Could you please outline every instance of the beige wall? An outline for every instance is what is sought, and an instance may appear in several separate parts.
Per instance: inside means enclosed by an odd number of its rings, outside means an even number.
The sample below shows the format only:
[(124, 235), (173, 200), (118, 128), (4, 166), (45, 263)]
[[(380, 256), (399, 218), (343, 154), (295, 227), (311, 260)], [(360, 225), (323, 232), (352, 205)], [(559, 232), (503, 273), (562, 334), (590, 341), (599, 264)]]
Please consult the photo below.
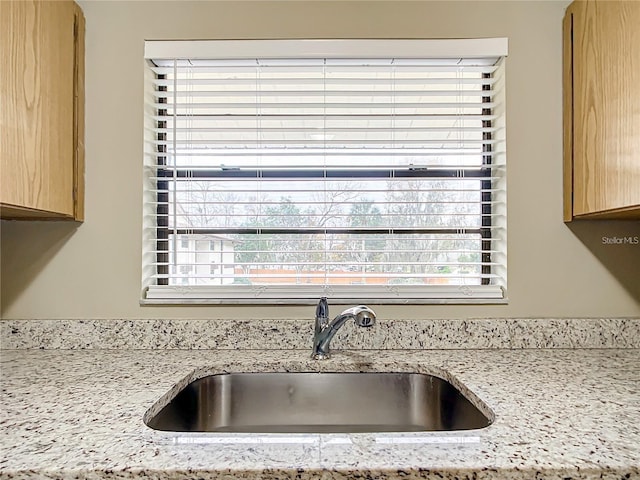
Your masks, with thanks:
[(237, 318), (310, 317), (311, 307), (139, 307), (141, 231), (143, 46), (144, 39), (286, 38), (322, 37), (407, 38), (509, 36), (509, 58), (507, 63), (509, 240), (509, 304), (501, 306), (459, 306), (379, 307), (379, 316), (401, 318), (511, 316), (640, 316), (640, 282), (636, 277), (640, 269), (640, 246), (602, 245), (602, 236), (640, 235), (640, 224), (588, 223), (569, 228), (561, 222), (561, 20), (568, 1), (498, 2), (347, 1), (227, 2), (116, 2), (82, 1), (87, 22), (86, 135), (86, 222), (80, 226), (49, 222), (2, 222), (2, 318), (50, 318), (233, 317)]

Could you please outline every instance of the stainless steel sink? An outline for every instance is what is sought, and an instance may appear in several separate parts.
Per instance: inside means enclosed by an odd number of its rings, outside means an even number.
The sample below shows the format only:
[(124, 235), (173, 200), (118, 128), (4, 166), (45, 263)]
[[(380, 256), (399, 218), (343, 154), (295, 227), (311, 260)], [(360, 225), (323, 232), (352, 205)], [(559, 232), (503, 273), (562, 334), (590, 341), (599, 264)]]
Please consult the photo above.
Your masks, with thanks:
[(146, 420), (147, 425), (155, 430), (182, 432), (323, 433), (390, 432), (443, 431), (477, 429), (488, 426), (492, 421), (450, 383), (436, 376), (414, 373), (234, 373), (208, 376), (194, 381), (181, 390), (164, 408)]

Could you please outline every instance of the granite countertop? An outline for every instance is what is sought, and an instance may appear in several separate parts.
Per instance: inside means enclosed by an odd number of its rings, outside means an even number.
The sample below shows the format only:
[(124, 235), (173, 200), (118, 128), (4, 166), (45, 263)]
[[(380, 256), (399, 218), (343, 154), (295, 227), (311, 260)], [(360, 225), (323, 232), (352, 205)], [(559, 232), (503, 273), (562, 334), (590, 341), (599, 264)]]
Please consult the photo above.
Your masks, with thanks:
[[(640, 349), (517, 350), (498, 349), (492, 350), (336, 351), (331, 361), (311, 361), (307, 350), (0, 350), (2, 380), (0, 478), (248, 478), (392, 478), (511, 479), (526, 478), (545, 479), (640, 478)], [(150, 430), (142, 421), (143, 415), (162, 396), (196, 370), (203, 372), (304, 371), (415, 371), (440, 373), (463, 383), (495, 413), (495, 422), (486, 429), (446, 433), (370, 434), (175, 434)]]

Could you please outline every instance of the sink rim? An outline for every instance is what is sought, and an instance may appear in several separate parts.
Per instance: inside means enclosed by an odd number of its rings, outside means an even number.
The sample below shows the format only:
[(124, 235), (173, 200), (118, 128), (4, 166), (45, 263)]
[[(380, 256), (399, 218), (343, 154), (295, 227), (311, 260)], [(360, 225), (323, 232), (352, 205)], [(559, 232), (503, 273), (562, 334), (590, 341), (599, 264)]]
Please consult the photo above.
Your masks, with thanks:
[[(440, 435), (455, 432), (470, 432), (484, 430), (493, 426), (496, 418), (495, 412), (481, 398), (449, 371), (438, 367), (405, 364), (401, 365), (376, 366), (372, 365), (364, 369), (362, 364), (351, 368), (347, 365), (323, 369), (304, 368), (309, 365), (299, 365), (299, 369), (289, 365), (278, 364), (266, 369), (227, 369), (216, 367), (202, 367), (196, 368), (173, 385), (146, 410), (143, 416), (143, 422), (148, 429), (161, 434), (174, 434), (179, 432), (154, 429), (147, 424), (184, 389), (193, 382), (209, 376), (220, 376), (238, 374), (268, 374), (272, 373), (289, 374), (398, 374), (406, 374), (429, 375), (449, 383), (488, 419), (488, 425), (477, 429), (441, 431), (397, 432), (403, 434), (436, 434)], [(206, 432), (206, 435), (247, 435), (247, 433), (235, 432)], [(267, 433), (267, 435), (308, 435), (308, 433), (275, 433)], [(346, 435), (370, 435), (372, 432), (350, 432)], [(316, 435), (334, 435), (334, 433), (316, 433)]]

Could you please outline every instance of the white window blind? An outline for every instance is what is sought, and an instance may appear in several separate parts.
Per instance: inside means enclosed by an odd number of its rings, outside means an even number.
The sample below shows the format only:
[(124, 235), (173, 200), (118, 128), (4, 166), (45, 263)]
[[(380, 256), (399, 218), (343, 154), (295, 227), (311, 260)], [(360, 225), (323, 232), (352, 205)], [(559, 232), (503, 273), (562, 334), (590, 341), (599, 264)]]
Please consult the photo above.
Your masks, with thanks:
[[(309, 47), (311, 41), (291, 42), (251, 42), (264, 55), (251, 57), (246, 42), (216, 42), (193, 42), (166, 42), (171, 55), (162, 55), (162, 41), (147, 45), (144, 251), (143, 256), (143, 297), (149, 302), (307, 302), (322, 296), (340, 300), (398, 302), (496, 301), (504, 298), (506, 286), (506, 242), (504, 94), (504, 41), (493, 45), (484, 54), (473, 40), (466, 40), (470, 56), (460, 55), (461, 41), (451, 41), (452, 56), (441, 39), (439, 54), (428, 41), (400, 41), (392, 57), (394, 41), (385, 41), (383, 50), (373, 41), (351, 41), (360, 56), (349, 55), (350, 41), (330, 42), (333, 48)], [(189, 43), (197, 45), (189, 56)]]

